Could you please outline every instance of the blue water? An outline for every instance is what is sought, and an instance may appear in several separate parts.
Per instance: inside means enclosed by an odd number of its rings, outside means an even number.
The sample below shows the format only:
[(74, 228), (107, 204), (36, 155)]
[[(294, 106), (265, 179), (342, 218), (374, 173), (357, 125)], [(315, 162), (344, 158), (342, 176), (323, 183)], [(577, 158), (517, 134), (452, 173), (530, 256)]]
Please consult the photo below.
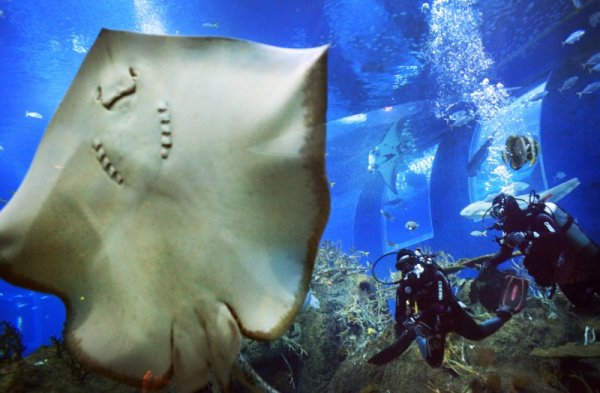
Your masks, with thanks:
[[(600, 72), (588, 73), (579, 65), (600, 50), (600, 25), (591, 27), (589, 17), (600, 10), (600, 0), (587, 0), (579, 10), (570, 1), (538, 0), (456, 0), (421, 2), (410, 0), (330, 0), (321, 2), (284, 0), (192, 1), (95, 1), (0, 0), (0, 195), (0, 209), (10, 199), (24, 177), (44, 131), (101, 27), (159, 34), (228, 36), (288, 47), (309, 47), (330, 43), (327, 171), (331, 186), (332, 211), (323, 239), (342, 242), (343, 247), (369, 251), (370, 259), (401, 247), (418, 245), (448, 252), (457, 258), (474, 256), (497, 249), (491, 237), (472, 237), (470, 231), (484, 229), (481, 222), (475, 223), (458, 215), (463, 207), (519, 180), (540, 191), (576, 176), (582, 184), (560, 202), (592, 237), (600, 240), (600, 219), (597, 208), (600, 197), (600, 150), (596, 147), (600, 125), (600, 101), (598, 93), (577, 97), (587, 84), (600, 79)], [(8, 320), (23, 332), (28, 352), (60, 335), (66, 312), (57, 298), (14, 287), (0, 281), (0, 320)], [(505, 138), (514, 133), (533, 136), (541, 143), (541, 155), (535, 164), (518, 171), (507, 169), (500, 155)], [(491, 134), (495, 140), (476, 177), (468, 177), (466, 167), (469, 159)], [(390, 148), (385, 137), (396, 139), (391, 160), (369, 170), (369, 155), (378, 146), (380, 151)], [(586, 34), (575, 44), (560, 45), (576, 29), (585, 29)], [(544, 88), (550, 93), (542, 100), (523, 105), (528, 96)], [(560, 93), (556, 90), (571, 76), (579, 76), (573, 88)], [(419, 227), (411, 232), (405, 226), (408, 221), (415, 221)], [(459, 125), (460, 114), (473, 119)]]

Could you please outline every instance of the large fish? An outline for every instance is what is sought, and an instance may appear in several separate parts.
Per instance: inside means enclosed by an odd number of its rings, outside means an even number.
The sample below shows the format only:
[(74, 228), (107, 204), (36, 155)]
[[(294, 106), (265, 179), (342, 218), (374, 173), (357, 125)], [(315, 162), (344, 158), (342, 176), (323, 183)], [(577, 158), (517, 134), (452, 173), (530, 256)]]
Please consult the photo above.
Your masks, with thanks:
[(506, 147), (502, 154), (503, 161), (510, 166), (513, 170), (517, 170), (523, 167), (529, 161), (530, 166), (534, 165), (539, 154), (539, 143), (533, 137), (518, 135), (510, 135), (506, 141)]
[(472, 156), (467, 165), (467, 171), (469, 177), (475, 177), (480, 170), (483, 163), (487, 158), (489, 154), (489, 150), (494, 140), (493, 136), (487, 137), (487, 139)]
[[(556, 186), (541, 192), (539, 195), (543, 199), (547, 201), (557, 202), (563, 198), (576, 188), (581, 183), (577, 178), (573, 178)], [(489, 210), (492, 204), (491, 201), (484, 200), (473, 202), (461, 210), (460, 215), (466, 218), (471, 219), (474, 221), (480, 221)], [(522, 208), (526, 206), (526, 202), (529, 198), (528, 195), (515, 196)]]

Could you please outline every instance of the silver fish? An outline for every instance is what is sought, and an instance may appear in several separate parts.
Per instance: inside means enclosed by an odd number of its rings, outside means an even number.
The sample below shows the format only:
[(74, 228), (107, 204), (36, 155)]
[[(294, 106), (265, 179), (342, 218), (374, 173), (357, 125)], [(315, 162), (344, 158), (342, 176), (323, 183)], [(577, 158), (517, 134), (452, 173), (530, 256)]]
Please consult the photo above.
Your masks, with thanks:
[(387, 211), (382, 209), (381, 208), (380, 213), (384, 218), (385, 218), (390, 221), (390, 222), (394, 220), (394, 216)]
[(562, 85), (558, 90), (560, 93), (571, 88), (575, 85), (578, 80), (578, 77), (576, 76), (572, 76), (564, 81)]
[(25, 111), (25, 116), (27, 117), (39, 119), (43, 119), (43, 117), (40, 113), (29, 111)]
[(475, 230), (471, 232), (470, 235), (476, 237), (483, 237), (487, 236), (487, 232), (486, 230), (482, 231)]
[(401, 198), (397, 198), (390, 200), (384, 203), (387, 205), (392, 206), (400, 205), (405, 201)]
[(490, 136), (479, 148), (473, 155), (468, 162), (467, 167), (467, 172), (469, 177), (475, 177), (480, 170), (483, 163), (488, 157), (490, 148), (494, 140), (493, 136)]
[(548, 91), (544, 90), (535, 94), (526, 101), (530, 103), (533, 102), (538, 101), (542, 99), (547, 95), (548, 95)]
[(600, 89), (600, 83), (598, 80), (597, 82), (593, 82), (589, 84), (580, 92), (575, 93), (579, 96), (580, 99), (584, 94), (591, 94), (595, 92), (599, 89)]
[(399, 244), (389, 240), (387, 240), (386, 243), (388, 246), (394, 248), (399, 246)]
[(597, 64), (593, 67), (589, 69), (589, 72), (592, 73), (594, 71), (600, 71), (600, 63)]
[(598, 52), (590, 57), (586, 62), (582, 64), (582, 66), (584, 69), (589, 66), (590, 67), (600, 63), (600, 52)]
[(581, 30), (578, 30), (569, 35), (566, 40), (562, 42), (562, 44), (563, 46), (567, 44), (572, 44), (580, 40), (585, 33), (585, 30), (579, 29)]
[(454, 121), (458, 120), (460, 118), (464, 117), (468, 115), (468, 112), (465, 110), (460, 110), (458, 111), (453, 113), (448, 116), (448, 119)]
[(451, 128), (458, 127), (462, 127), (466, 125), (471, 122), (474, 118), (473, 114), (469, 111), (464, 110), (460, 110), (448, 116), (447, 121)]
[(407, 221), (405, 225), (405, 228), (409, 230), (409, 231), (413, 231), (419, 228), (419, 224), (415, 221)]

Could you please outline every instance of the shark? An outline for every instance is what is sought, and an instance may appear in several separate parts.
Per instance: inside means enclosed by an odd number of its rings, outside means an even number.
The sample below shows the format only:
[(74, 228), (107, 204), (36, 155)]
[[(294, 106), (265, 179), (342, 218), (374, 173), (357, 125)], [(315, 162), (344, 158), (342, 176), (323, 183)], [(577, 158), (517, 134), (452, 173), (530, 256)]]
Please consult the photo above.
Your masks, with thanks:
[[(575, 177), (556, 186), (539, 193), (541, 199), (547, 201), (557, 202), (573, 191), (580, 183), (579, 179)], [(481, 221), (483, 217), (489, 210), (492, 205), (492, 201), (488, 198), (471, 203), (461, 210), (460, 215), (468, 219), (470, 219), (476, 222)], [(529, 198), (528, 195), (519, 195), (515, 197), (523, 209), (526, 205)]]

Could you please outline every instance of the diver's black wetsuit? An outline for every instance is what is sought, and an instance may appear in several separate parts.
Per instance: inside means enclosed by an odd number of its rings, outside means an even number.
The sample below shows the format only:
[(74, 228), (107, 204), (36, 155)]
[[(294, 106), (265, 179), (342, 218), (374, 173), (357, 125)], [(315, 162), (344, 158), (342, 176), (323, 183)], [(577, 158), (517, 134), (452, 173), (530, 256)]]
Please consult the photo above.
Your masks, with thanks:
[(545, 287), (559, 286), (564, 294), (575, 306), (585, 308), (591, 307), (595, 302), (594, 294), (600, 294), (600, 262), (596, 256), (589, 257), (570, 246), (565, 234), (554, 219), (542, 208), (529, 208), (523, 211), (517, 206), (507, 209), (507, 214), (501, 226), (503, 236), (499, 241), (501, 245), (501, 249), (485, 263), (480, 276), (481, 280), (486, 280), (494, 270), (494, 267), (510, 258), (516, 247), (524, 256), (523, 264), (538, 285)]
[(480, 340), (494, 333), (510, 318), (510, 314), (501, 314), (502, 318), (494, 317), (478, 325), (462, 308), (452, 292), (447, 277), (435, 263), (426, 263), (421, 265), (423, 270), (418, 274), (414, 271), (406, 275), (400, 283), (396, 293), (396, 331), (398, 339), (397, 344), (397, 356), (405, 351), (414, 339), (416, 338), (421, 354), (430, 366), (435, 367), (441, 366), (443, 359), (446, 334), (453, 331), (470, 340)]
[[(533, 213), (510, 214), (502, 226), (503, 235), (500, 241), (501, 249), (486, 262), (486, 268), (496, 266), (512, 257), (514, 248), (518, 248), (525, 257), (523, 264), (539, 285), (544, 286), (552, 286), (556, 281), (556, 269), (563, 257), (562, 253), (566, 246), (566, 241), (554, 219), (545, 212), (541, 211)], [(482, 273), (484, 278), (487, 269)]]

